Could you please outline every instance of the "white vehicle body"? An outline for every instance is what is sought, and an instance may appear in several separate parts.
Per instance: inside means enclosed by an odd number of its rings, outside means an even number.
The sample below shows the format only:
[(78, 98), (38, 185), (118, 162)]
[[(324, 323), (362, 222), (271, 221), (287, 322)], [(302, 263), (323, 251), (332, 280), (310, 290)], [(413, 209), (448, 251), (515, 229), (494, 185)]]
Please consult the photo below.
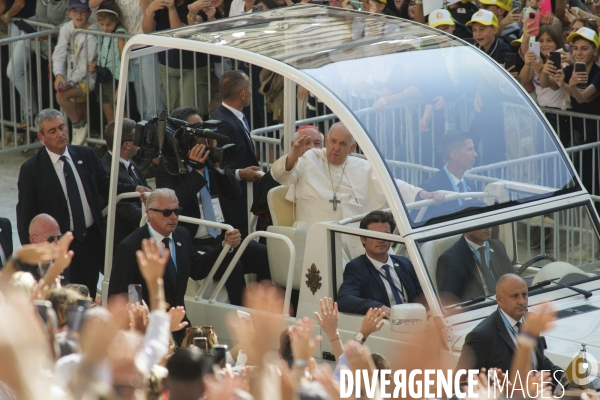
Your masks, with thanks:
[[(440, 32), (411, 22), (388, 17), (318, 6), (300, 5), (295, 7), (258, 13), (149, 35), (139, 35), (128, 41), (123, 53), (121, 81), (125, 81), (129, 63), (132, 58), (173, 48), (227, 57), (274, 71), (285, 78), (285, 148), (289, 150), (289, 140), (295, 130), (295, 84), (303, 86), (320, 99), (351, 132), (381, 185), (389, 208), (399, 226), (396, 234), (381, 234), (334, 222), (314, 223), (308, 231), (301, 269), (288, 274), (288, 264), (295, 265), (288, 257), (270, 268), (283, 268), (282, 276), (288, 276), (286, 301), (295, 278), (300, 293), (296, 316), (314, 318), (313, 312), (319, 310), (318, 300), (326, 296), (336, 297), (343, 274), (340, 239), (344, 235), (364, 235), (389, 239), (400, 244), (394, 249), (411, 260), (425, 295), (429, 317), (441, 328), (439, 337), (425, 337), (420, 333), (392, 331), (387, 320), (383, 329), (368, 338), (371, 351), (388, 354), (391, 342), (413, 343), (425, 341), (439, 347), (440, 360), (450, 367), (456, 364), (466, 334), (497, 308), (493, 297), (456, 312), (444, 308), (440, 300), (435, 275), (435, 261), (427, 264), (431, 243), (482, 227), (500, 226), (496, 234), (517, 266), (554, 243), (554, 258), (572, 265), (577, 279), (570, 279), (577, 287), (594, 293), (589, 299), (569, 289), (550, 284), (531, 293), (529, 307), (553, 299), (559, 311), (581, 306), (592, 306), (591, 311), (559, 319), (554, 329), (546, 334), (548, 347), (546, 355), (563, 369), (585, 342), (590, 353), (600, 360), (600, 282), (595, 255), (598, 244), (598, 217), (591, 201), (543, 114), (509, 75), (483, 54)], [(477, 211), (451, 214), (444, 218), (425, 220), (423, 213), (412, 217), (408, 208), (423, 209), (431, 202), (404, 203), (394, 179), (402, 179), (418, 187), (422, 174), (438, 170), (430, 163), (411, 161), (412, 153), (421, 149), (409, 140), (399, 144), (394, 141), (401, 133), (385, 131), (384, 124), (396, 126), (393, 114), (376, 114), (369, 105), (353, 106), (347, 98), (362, 99), (348, 86), (362, 75), (376, 88), (378, 76), (387, 74), (379, 86), (394, 85), (393, 67), (404, 67), (409, 54), (417, 69), (424, 65), (435, 70), (435, 57), (457, 52), (447, 60), (449, 66), (465, 65), (492, 83), (491, 95), (482, 95), (484, 104), (493, 104), (495, 96), (505, 96), (502, 105), (503, 119), (514, 109), (527, 115), (531, 136), (510, 138), (510, 126), (499, 131), (509, 147), (513, 138), (519, 149), (529, 146), (528, 151), (488, 162), (483, 161), (468, 173), (480, 186), (475, 196), (485, 202)], [(187, 314), (194, 325), (213, 325), (224, 343), (235, 340), (229, 331), (225, 314), (240, 308), (216, 300), (223, 283), (212, 293), (209, 284), (204, 283), (200, 295), (186, 297)], [(547, 259), (524, 271), (529, 284), (552, 278), (564, 278), (572, 269), (549, 271)], [(109, 279), (117, 174), (112, 172), (104, 290)], [(363, 316), (341, 314), (339, 325), (342, 341), (352, 339)], [(310, 289), (307, 276), (312, 265), (318, 268), (321, 286), (314, 293)], [(119, 91), (116, 125), (122, 124), (125, 91)], [(533, 253), (530, 239), (536, 230), (543, 233), (539, 250)], [(323, 359), (323, 352), (332, 352), (329, 343), (324, 339), (315, 357)], [(482, 114), (469, 109), (466, 120), (476, 121)], [(494, 158), (482, 140), (483, 157)], [(503, 176), (494, 176), (491, 168), (502, 169)], [(118, 158), (113, 157), (113, 172), (118, 169)], [(395, 153), (398, 148), (406, 149), (401, 157)], [(408, 76), (418, 76), (418, 72), (406, 70)], [(114, 143), (120, 143), (119, 129)], [(480, 125), (481, 134), (486, 135), (485, 127)], [(436, 157), (433, 149), (428, 155)]]

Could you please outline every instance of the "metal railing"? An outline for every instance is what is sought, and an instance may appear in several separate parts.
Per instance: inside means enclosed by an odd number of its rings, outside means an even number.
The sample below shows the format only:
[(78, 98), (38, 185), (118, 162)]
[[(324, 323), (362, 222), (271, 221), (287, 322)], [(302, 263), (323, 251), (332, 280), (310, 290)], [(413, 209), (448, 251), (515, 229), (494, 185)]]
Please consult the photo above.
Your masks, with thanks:
[[(288, 265), (288, 273), (286, 283), (286, 287), (282, 314), (285, 318), (289, 316), (289, 311), (296, 261), (296, 257), (295, 248), (290, 239), (283, 235), (270, 232), (261, 231), (249, 234), (240, 245), (237, 252), (231, 261), (215, 289), (209, 299), (209, 303), (214, 304), (219, 293), (222, 289), (226, 281), (230, 275), (249, 243), (256, 238), (261, 237), (277, 239), (282, 240), (288, 248), (290, 253), (290, 257)], [(196, 297), (197, 300), (201, 299), (203, 292), (201, 288), (202, 293), (199, 291)], [(207, 282), (211, 275), (206, 278), (205, 282)], [(212, 273), (215, 268), (213, 267)]]

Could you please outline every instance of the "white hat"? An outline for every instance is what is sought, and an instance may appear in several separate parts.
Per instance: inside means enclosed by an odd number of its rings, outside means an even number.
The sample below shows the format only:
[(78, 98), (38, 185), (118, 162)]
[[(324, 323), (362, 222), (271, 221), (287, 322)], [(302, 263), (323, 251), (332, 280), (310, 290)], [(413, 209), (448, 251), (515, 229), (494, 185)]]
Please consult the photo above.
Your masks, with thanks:
[(466, 23), (466, 26), (469, 26), (475, 23), (479, 23), (483, 25), (490, 26), (498, 27), (498, 20), (495, 14), (491, 12), (486, 10), (481, 9), (475, 13), (472, 17), (470, 21)]
[(435, 28), (441, 25), (450, 25), (454, 26), (455, 24), (451, 15), (448, 10), (442, 9), (436, 9), (429, 14), (429, 18), (428, 22), (430, 27)]

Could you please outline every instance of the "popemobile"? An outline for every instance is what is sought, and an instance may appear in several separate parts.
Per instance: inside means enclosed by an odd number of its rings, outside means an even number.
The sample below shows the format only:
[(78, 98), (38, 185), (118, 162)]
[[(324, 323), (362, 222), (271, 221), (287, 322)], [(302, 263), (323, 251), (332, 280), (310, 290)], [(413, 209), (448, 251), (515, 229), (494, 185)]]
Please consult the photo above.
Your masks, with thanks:
[[(564, 370), (584, 345), (590, 360), (600, 360), (600, 251), (598, 214), (571, 162), (582, 164), (591, 176), (597, 176), (598, 163), (584, 151), (570, 159), (541, 110), (503, 67), (472, 46), (448, 34), (411, 21), (381, 15), (301, 3), (293, 7), (260, 12), (131, 38), (124, 48), (120, 80), (125, 82), (129, 64), (138, 57), (175, 48), (231, 59), (231, 66), (253, 71), (250, 76), (262, 67), (283, 77), (284, 123), (252, 131), (252, 137), (260, 151), (265, 172), (276, 157), (286, 154), (297, 126), (315, 123), (325, 135), (333, 122), (342, 121), (359, 145), (352, 156), (366, 159), (374, 172), (363, 179), (375, 179), (398, 226), (391, 235), (358, 228), (358, 223), (365, 215), (345, 214), (335, 221), (314, 222), (307, 230), (294, 223), (296, 210), (285, 186), (272, 189), (268, 196), (273, 225), (265, 232), (253, 232), (245, 239), (229, 268), (233, 266), (249, 240), (266, 236), (272, 280), (286, 290), (283, 313), (292, 325), (297, 317), (313, 318), (322, 297), (338, 298), (346, 262), (364, 252), (358, 236), (391, 240), (391, 252), (410, 258), (424, 293), (424, 304), (408, 303), (394, 306), (383, 328), (368, 338), (369, 349), (388, 356), (393, 343), (419, 343), (435, 349), (444, 368), (455, 368), (467, 334), (498, 307), (494, 295), (465, 290), (450, 296), (440, 290), (449, 278), (437, 270), (448, 267), (447, 252), (468, 232), (490, 227), (494, 244), (504, 248), (512, 269), (529, 284), (529, 310), (550, 299), (558, 310), (558, 322), (545, 336), (547, 357)], [(233, 344), (225, 315), (236, 311), (253, 312), (228, 303), (223, 279), (213, 283), (212, 277), (228, 250), (227, 246), (205, 281), (189, 283), (186, 310), (193, 325), (213, 325), (223, 343)], [(473, 157), (458, 183), (452, 179), (441, 139), (447, 134), (466, 134), (473, 142)], [(434, 204), (434, 199), (404, 198), (401, 187), (407, 183), (417, 188), (442, 173), (453, 185), (434, 189), (446, 194), (442, 204)], [(102, 293), (106, 293), (111, 269), (118, 158), (113, 158), (105, 274)], [(297, 121), (296, 85), (304, 87), (325, 106), (328, 114)], [(343, 342), (354, 338), (363, 316), (341, 312), (338, 325)], [(331, 345), (324, 339), (314, 356), (320, 362), (331, 359)], [(116, 125), (121, 126), (126, 91), (119, 91)], [(182, 221), (233, 229), (228, 225), (181, 217)], [(294, 318), (289, 315), (292, 292), (299, 292)], [(338, 215), (336, 191), (332, 187), (331, 215)], [(482, 257), (488, 258), (500, 248), (487, 246)], [(114, 144), (121, 142), (119, 128)], [(449, 262), (457, 268), (458, 260)], [(315, 323), (315, 334), (321, 333)]]

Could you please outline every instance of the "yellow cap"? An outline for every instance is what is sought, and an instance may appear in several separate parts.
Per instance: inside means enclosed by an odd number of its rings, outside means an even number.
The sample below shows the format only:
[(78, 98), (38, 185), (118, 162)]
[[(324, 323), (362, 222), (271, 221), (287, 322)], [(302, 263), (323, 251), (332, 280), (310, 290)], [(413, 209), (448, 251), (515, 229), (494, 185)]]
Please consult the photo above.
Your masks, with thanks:
[(577, 37), (581, 37), (593, 43), (596, 47), (596, 48), (600, 47), (600, 42), (597, 33), (593, 30), (589, 28), (583, 27), (577, 31), (570, 34), (567, 39), (570, 43), (574, 42), (577, 38)]
[(454, 26), (455, 24), (451, 15), (448, 10), (442, 9), (436, 9), (429, 14), (429, 18), (428, 23), (430, 27), (435, 28), (441, 25), (450, 25)]
[(511, 46), (520, 46), (522, 44), (523, 36), (520, 38), (516, 39), (511, 42)]
[(507, 11), (511, 11), (512, 3), (513, 0), (478, 0), (481, 4), (497, 6)]
[(490, 26), (498, 27), (498, 20), (495, 14), (489, 11), (481, 9), (473, 15), (470, 21), (466, 23), (466, 26), (470, 26), (475, 23), (479, 23), (483, 25)]

